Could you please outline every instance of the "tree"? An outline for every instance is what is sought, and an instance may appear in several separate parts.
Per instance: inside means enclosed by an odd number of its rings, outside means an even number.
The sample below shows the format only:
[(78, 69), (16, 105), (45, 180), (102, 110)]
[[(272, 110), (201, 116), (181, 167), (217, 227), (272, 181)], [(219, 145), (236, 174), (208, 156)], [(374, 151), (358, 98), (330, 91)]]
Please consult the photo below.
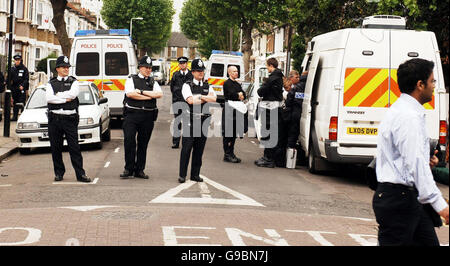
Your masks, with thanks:
[(51, 53), (50, 55), (45, 58), (41, 59), (38, 64), (36, 68), (38, 72), (45, 72), (46, 74), (50, 74), (48, 73), (47, 72), (47, 63), (48, 59), (53, 58), (57, 58), (57, 57), (56, 53)]
[(172, 0), (131, 0), (127, 1), (117, 0), (104, 0), (101, 13), (106, 24), (111, 28), (129, 28), (131, 19), (137, 17), (142, 17), (144, 20), (134, 20), (133, 23), (132, 39), (137, 40), (138, 48), (144, 49), (149, 54), (158, 53), (165, 47), (171, 34), (172, 22), (172, 18), (175, 13)]
[(217, 17), (208, 17), (202, 0), (189, 0), (184, 3), (182, 11), (180, 15), (180, 24), (182, 32), (190, 39), (198, 41), (199, 49), (202, 56), (209, 57), (212, 50), (230, 50), (230, 37), (229, 30), (233, 29), (233, 41), (231, 50), (237, 50), (239, 45), (239, 29), (238, 25), (232, 24), (225, 20), (218, 20)]
[[(250, 58), (252, 54), (252, 47), (253, 43), (252, 38), (252, 30), (257, 29), (261, 32), (266, 32), (272, 28), (273, 26), (282, 24), (282, 19), (285, 15), (285, 8), (286, 0), (270, 1), (272, 0), (261, 0), (257, 1), (249, 0), (201, 0), (205, 6), (207, 17), (223, 20), (227, 22), (241, 27), (243, 38), (243, 42), (242, 51), (244, 55), (244, 64), (245, 72), (248, 73), (250, 65)], [(251, 77), (247, 76), (247, 80)]]
[(64, 14), (67, 4), (67, 0), (50, 0), (52, 6), (53, 12), (53, 17), (52, 22), (55, 27), (56, 31), (56, 35), (62, 49), (63, 54), (67, 56), (68, 57), (70, 57), (71, 47), (71, 42), (69, 38), (68, 37), (66, 29), (66, 24), (64, 18)]

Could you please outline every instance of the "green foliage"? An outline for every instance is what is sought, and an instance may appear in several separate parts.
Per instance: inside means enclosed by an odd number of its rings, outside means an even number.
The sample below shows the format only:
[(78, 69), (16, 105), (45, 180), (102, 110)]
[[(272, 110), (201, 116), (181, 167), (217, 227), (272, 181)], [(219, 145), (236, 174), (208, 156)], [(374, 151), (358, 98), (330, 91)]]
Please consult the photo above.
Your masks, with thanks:
[(217, 20), (217, 17), (212, 18), (207, 15), (204, 1), (198, 0), (187, 0), (184, 4), (180, 17), (180, 24), (182, 32), (190, 39), (197, 40), (199, 46), (199, 50), (202, 56), (209, 57), (212, 50), (216, 49), (219, 50), (230, 50), (229, 43), (229, 30), (233, 29), (233, 50), (238, 50), (239, 44), (239, 28), (238, 26), (223, 20)]
[(172, 18), (175, 13), (172, 0), (130, 0), (126, 1), (118, 0), (104, 0), (101, 13), (107, 25), (111, 28), (124, 28), (129, 29), (131, 18), (142, 17), (144, 20), (133, 20), (133, 39), (137, 40), (138, 48), (143, 48), (149, 54), (158, 53), (165, 47), (171, 34)]
[(50, 58), (57, 58), (55, 51), (48, 56), (47, 57), (40, 60), (36, 68), (38, 72), (45, 72), (47, 75), (47, 60)]

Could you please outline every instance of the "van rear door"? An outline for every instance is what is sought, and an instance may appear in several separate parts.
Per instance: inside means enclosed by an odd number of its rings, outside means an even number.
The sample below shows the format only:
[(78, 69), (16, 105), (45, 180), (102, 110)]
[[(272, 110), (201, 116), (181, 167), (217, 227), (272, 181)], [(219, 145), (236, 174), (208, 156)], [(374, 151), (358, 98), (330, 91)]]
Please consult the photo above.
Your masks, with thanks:
[(101, 80), (102, 76), (101, 69), (102, 56), (100, 52), (100, 49), (102, 45), (101, 39), (95, 38), (75, 38), (75, 58), (70, 59), (75, 62), (75, 77), (81, 81), (93, 81), (101, 90)]
[[(415, 58), (420, 58), (432, 61), (435, 63), (434, 74), (435, 80), (436, 78), (435, 91), (431, 102), (424, 104), (426, 111), (426, 126), (430, 139), (439, 139), (439, 102), (440, 98), (437, 90), (444, 87), (439, 77), (437, 64), (440, 64), (439, 52), (436, 44), (434, 35), (429, 32), (408, 31), (392, 30), (391, 35), (391, 50), (392, 70), (394, 74), (395, 81), (397, 81), (397, 69), (400, 64), (408, 60)], [(400, 91), (396, 82), (394, 82), (392, 88), (393, 94), (392, 92), (390, 101), (391, 105), (396, 101), (400, 94)]]
[[(127, 77), (131, 74), (129, 66), (132, 62), (131, 57), (132, 55), (128, 53), (128, 41), (124, 38), (104, 38), (102, 44), (104, 57), (103, 61), (104, 65), (103, 74), (102, 86), (101, 90), (108, 99), (110, 107), (123, 107), (123, 96)], [(120, 96), (116, 94), (120, 92)]]
[(350, 32), (345, 51), (341, 76), (341, 86), (339, 103), (338, 126), (337, 140), (339, 144), (338, 153), (342, 154), (365, 155), (375, 155), (378, 129), (380, 122), (389, 106), (389, 88), (393, 81), (392, 74), (390, 71), (389, 56), (389, 30), (375, 29), (358, 29)]

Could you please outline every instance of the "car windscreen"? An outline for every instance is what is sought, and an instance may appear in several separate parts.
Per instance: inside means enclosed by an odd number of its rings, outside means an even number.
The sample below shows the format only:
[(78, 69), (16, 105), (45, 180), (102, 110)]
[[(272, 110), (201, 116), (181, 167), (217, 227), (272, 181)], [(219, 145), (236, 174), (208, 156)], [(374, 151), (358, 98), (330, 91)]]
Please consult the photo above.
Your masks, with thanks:
[(91, 105), (95, 103), (94, 100), (94, 98), (90, 89), (88, 85), (84, 85), (79, 87), (79, 93), (78, 97), (80, 105)]
[(46, 91), (45, 89), (41, 88), (37, 88), (30, 97), (26, 108), (28, 109), (32, 109), (47, 108)]
[(160, 70), (160, 66), (152, 66), (152, 72), (159, 72)]
[(211, 69), (210, 76), (219, 77), (223, 77), (224, 71), (224, 64), (220, 64), (214, 63), (211, 65)]
[(105, 54), (105, 74), (108, 75), (128, 75), (129, 73), (129, 68), (127, 54), (126, 52), (108, 52), (106, 53)]
[(99, 75), (99, 54), (94, 52), (89, 52), (91, 53), (79, 53), (77, 54), (76, 63), (76, 75), (79, 76), (95, 76)]

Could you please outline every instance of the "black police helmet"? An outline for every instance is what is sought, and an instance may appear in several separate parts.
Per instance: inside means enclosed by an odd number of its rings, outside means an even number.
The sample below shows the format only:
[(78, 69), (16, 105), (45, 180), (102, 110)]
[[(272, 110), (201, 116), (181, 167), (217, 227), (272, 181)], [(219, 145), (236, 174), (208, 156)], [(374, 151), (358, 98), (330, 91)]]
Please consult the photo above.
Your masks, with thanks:
[(56, 61), (56, 65), (55, 68), (62, 67), (70, 67), (71, 65), (69, 63), (69, 58), (66, 56), (59, 56)]
[(140, 60), (138, 66), (139, 67), (152, 67), (152, 61), (150, 57), (148, 56), (143, 56)]
[(191, 64), (191, 71), (203, 71), (205, 70), (205, 66), (204, 62), (200, 59), (194, 59)]
[(22, 60), (22, 56), (18, 54), (14, 56), (13, 59), (16, 60)]

